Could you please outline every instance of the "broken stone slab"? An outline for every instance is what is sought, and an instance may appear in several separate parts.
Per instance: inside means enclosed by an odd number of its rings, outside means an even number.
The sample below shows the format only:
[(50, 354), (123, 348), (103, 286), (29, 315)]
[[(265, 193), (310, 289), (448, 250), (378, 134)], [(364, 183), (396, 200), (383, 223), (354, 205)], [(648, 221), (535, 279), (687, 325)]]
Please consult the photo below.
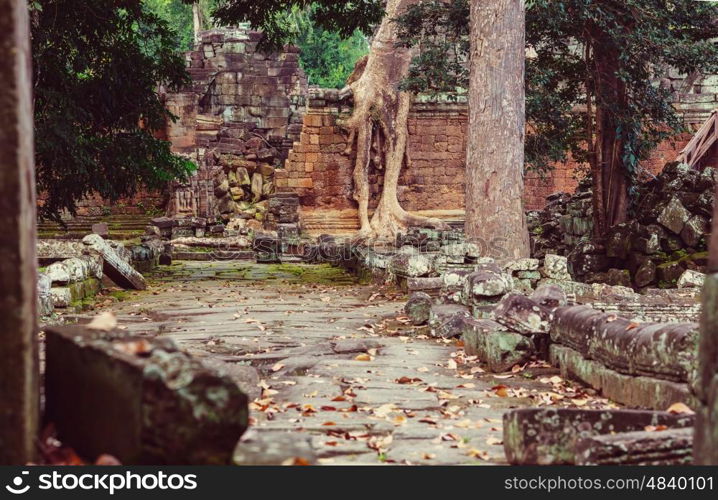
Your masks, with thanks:
[(631, 410), (593, 410), (550, 408), (526, 408), (508, 411), (503, 416), (504, 447), (507, 459), (512, 465), (551, 465), (574, 464), (576, 455), (576, 445), (580, 440), (615, 433), (642, 431), (649, 426), (666, 426), (670, 428), (689, 428), (694, 424), (693, 415), (678, 415), (661, 411)]
[(414, 253), (410, 254), (406, 253), (398, 253), (391, 258), (389, 265), (389, 270), (397, 276), (406, 277), (422, 277), (429, 276), (434, 269), (432, 258), (425, 254)]
[(700, 215), (693, 215), (686, 223), (680, 235), (684, 243), (690, 247), (697, 248), (701, 243), (710, 231), (710, 224), (707, 218)]
[(447, 269), (441, 274), (442, 286), (445, 290), (460, 291), (464, 289), (466, 281), (471, 273), (472, 274), (473, 270), (467, 269)]
[(472, 261), (480, 256), (480, 250), (476, 244), (465, 242), (449, 242), (446, 244), (441, 246), (440, 252), (447, 258), (448, 262), (458, 264), (462, 264), (468, 261)]
[(87, 247), (102, 257), (103, 261), (103, 273), (120, 287), (128, 289), (144, 290), (147, 286), (144, 277), (139, 273), (114, 249), (103, 238), (95, 234), (85, 236), (82, 241)]
[(453, 338), (461, 336), (462, 333), (463, 319), (471, 317), (470, 311), (466, 306), (455, 304), (433, 304), (430, 309), (430, 314), (428, 322), (432, 336), (444, 338)]
[(533, 285), (534, 281), (527, 279), (521, 279), (517, 277), (512, 277), (512, 291), (523, 294), (528, 295), (532, 294), (534, 290)]
[(56, 261), (60, 261), (74, 257), (81, 257), (86, 253), (87, 249), (80, 241), (54, 240), (39, 240), (36, 246), (38, 259), (41, 265), (46, 265)]
[(558, 308), (554, 313), (554, 320), (551, 330), (551, 337), (553, 341), (574, 349), (587, 359), (594, 360), (617, 372), (628, 375), (643, 375), (678, 382), (688, 382), (696, 362), (698, 335), (698, 326), (692, 323), (668, 324), (637, 323), (610, 313), (602, 313), (586, 306)]
[(102, 259), (98, 256), (82, 256), (68, 259), (51, 264), (45, 269), (45, 273), (52, 282), (59, 285), (66, 285), (70, 283), (81, 282), (91, 277), (101, 279), (102, 277)]
[(521, 258), (523, 259), (510, 260), (503, 263), (503, 269), (509, 273), (520, 272), (538, 271), (540, 263), (539, 259), (527, 258)]
[(85, 458), (92, 460), (102, 454), (112, 454), (124, 464), (227, 464), (231, 462), (235, 446), (248, 424), (248, 399), (233, 381), (188, 355), (177, 351), (172, 342), (167, 340), (132, 338), (118, 332), (102, 332), (84, 327), (47, 328), (47, 362), (45, 388), (47, 419), (55, 424), (60, 438)]
[(546, 277), (558, 280), (569, 281), (572, 279), (570, 274), (568, 271), (568, 259), (565, 257), (552, 254), (547, 254), (544, 259), (544, 264), (541, 270), (542, 274)]
[(548, 308), (552, 310), (561, 307), (566, 306), (568, 302), (567, 296), (564, 290), (560, 286), (548, 284), (539, 286), (530, 296), (532, 300), (540, 305)]
[(501, 300), (498, 305), (494, 310), (494, 319), (506, 327), (511, 331), (524, 335), (541, 334), (548, 334), (552, 316), (550, 309), (540, 305), (530, 298), (523, 295), (515, 294), (507, 294)]
[(433, 303), (432, 297), (423, 292), (414, 292), (410, 298), (404, 309), (406, 314), (415, 326), (426, 324), (429, 320), (431, 310)]
[(549, 350), (549, 360), (551, 364), (559, 368), (563, 377), (580, 381), (600, 392), (603, 396), (616, 402), (634, 407), (652, 409), (665, 409), (678, 402), (683, 403), (693, 408), (697, 407), (696, 399), (690, 393), (688, 384), (675, 382), (652, 377), (625, 375), (609, 368), (597, 361), (587, 359), (578, 352), (568, 347), (552, 343)]
[(692, 270), (686, 270), (680, 277), (677, 282), (677, 287), (681, 289), (686, 288), (703, 288), (705, 281), (705, 274)]
[(576, 442), (574, 465), (632, 465), (637, 466), (690, 465), (693, 461), (693, 442), (694, 428), (669, 429), (660, 431), (647, 431), (643, 430), (582, 438)]
[(54, 308), (67, 308), (77, 305), (83, 300), (87, 298), (93, 297), (100, 291), (101, 287), (100, 281), (94, 278), (89, 278), (82, 281), (70, 283), (63, 287), (54, 287), (50, 289), (49, 295)]
[(639, 324), (620, 318), (613, 320), (609, 317), (600, 319), (595, 324), (596, 334), (589, 342), (588, 357), (602, 363), (606, 366), (621, 373), (631, 375), (641, 375), (679, 382), (688, 382), (697, 362), (697, 349), (699, 334), (698, 325), (693, 323)]
[(570, 347), (587, 357), (589, 350), (589, 344), (595, 330), (595, 325), (602, 317), (608, 317), (608, 315), (589, 306), (582, 305), (580, 306), (566, 306), (558, 308), (554, 312), (554, 317), (550, 331), (551, 341)]
[(514, 366), (528, 361), (535, 352), (535, 347), (531, 338), (515, 333), (506, 331), (504, 326), (492, 320), (478, 320), (471, 318), (464, 318), (462, 322), (462, 339), (466, 354), (470, 356), (477, 356), (479, 360), (486, 363), (488, 371), (495, 373), (502, 373), (508, 371)]
[(657, 268), (655, 263), (651, 260), (645, 260), (639, 267), (636, 271), (634, 277), (635, 283), (638, 288), (643, 288), (652, 284), (656, 283), (657, 277)]
[(441, 291), (443, 284), (441, 277), (419, 277), (417, 278), (406, 278), (405, 283), (407, 292), (417, 292), (422, 291), (430, 295), (438, 295)]
[(690, 218), (692, 214), (686, 209), (678, 198), (674, 196), (658, 216), (658, 222), (669, 230), (678, 235), (679, 235)]
[(479, 265), (477, 270), (466, 277), (463, 296), (468, 305), (479, 305), (488, 302), (494, 302), (498, 301), (499, 297), (509, 292), (512, 285), (511, 277), (501, 272), (501, 269), (495, 264)]

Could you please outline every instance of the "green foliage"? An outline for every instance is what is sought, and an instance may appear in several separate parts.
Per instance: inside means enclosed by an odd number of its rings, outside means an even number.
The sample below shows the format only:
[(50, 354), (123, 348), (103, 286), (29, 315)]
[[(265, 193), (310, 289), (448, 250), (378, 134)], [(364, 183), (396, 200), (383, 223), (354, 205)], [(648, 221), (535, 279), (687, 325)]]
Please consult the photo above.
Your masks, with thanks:
[[(657, 85), (669, 66), (686, 73), (696, 70), (715, 71), (718, 63), (716, 46), (709, 40), (718, 35), (718, 28), (714, 22), (718, 9), (710, 3), (686, 0), (532, 0), (527, 3), (526, 31), (527, 53), (533, 53), (527, 58), (526, 69), (528, 134), (526, 145), (527, 162), (531, 168), (545, 169), (553, 162), (564, 159), (570, 151), (580, 160), (584, 160), (588, 121), (585, 113), (588, 95), (606, 111), (624, 145), (622, 162), (628, 174), (634, 174), (639, 160), (644, 159), (659, 142), (681, 130), (682, 124), (671, 104), (671, 90)], [(468, 74), (463, 67), (468, 59), (469, 7), (467, 0), (430, 0), (413, 7), (398, 20), (404, 43), (420, 48), (405, 87), (413, 91), (448, 92), (468, 86)], [(606, 78), (606, 68), (597, 69), (594, 55), (598, 51), (616, 51), (616, 64), (611, 70), (625, 86), (626, 91), (619, 99), (615, 93), (603, 92), (598, 82)]]
[[(381, 21), (384, 14), (383, 0), (261, 0), (218, 0), (218, 6), (212, 15), (221, 23), (227, 25), (245, 21), (251, 23), (252, 27), (262, 29), (265, 34), (264, 46), (268, 48), (276, 48), (292, 42), (296, 33), (293, 29), (292, 19), (285, 14), (294, 8), (305, 9), (312, 8), (312, 18), (317, 28), (336, 33), (345, 39), (351, 38), (357, 30), (370, 34), (372, 27)], [(190, 4), (191, 0), (183, 0)]]
[[(144, 7), (166, 22), (171, 30), (175, 33), (175, 45), (179, 51), (187, 51), (193, 49), (194, 31), (192, 8), (191, 2), (185, 2), (182, 0), (143, 0)], [(217, 0), (201, 0), (200, 4), (202, 8), (204, 27), (212, 26), (213, 22), (212, 13), (217, 4)]]
[(80, 0), (38, 0), (39, 7), (33, 11), (32, 38), (34, 86), (37, 178), (38, 192), (42, 195), (41, 217), (58, 220), (62, 211), (74, 212), (77, 201), (95, 192), (109, 201), (134, 194), (139, 186), (162, 188), (169, 179), (184, 178), (195, 168), (192, 163), (172, 154), (169, 142), (157, 139), (154, 134), (171, 118), (158, 93), (158, 85), (174, 90), (188, 81), (183, 60), (175, 51), (175, 37), (168, 24), (144, 8), (140, 0), (94, 0), (90, 3)]
[(316, 6), (311, 6), (303, 10), (296, 7), (284, 15), (291, 30), (294, 44), (301, 48), (300, 63), (307, 75), (310, 84), (326, 88), (342, 88), (351, 74), (357, 61), (368, 53), (369, 47), (367, 39), (358, 29), (348, 38), (343, 38), (338, 32), (320, 28), (315, 20)]
[(178, 0), (143, 0), (146, 9), (165, 21), (170, 29), (175, 33), (175, 44), (179, 51), (186, 51), (192, 49), (193, 45), (193, 30), (192, 7)]

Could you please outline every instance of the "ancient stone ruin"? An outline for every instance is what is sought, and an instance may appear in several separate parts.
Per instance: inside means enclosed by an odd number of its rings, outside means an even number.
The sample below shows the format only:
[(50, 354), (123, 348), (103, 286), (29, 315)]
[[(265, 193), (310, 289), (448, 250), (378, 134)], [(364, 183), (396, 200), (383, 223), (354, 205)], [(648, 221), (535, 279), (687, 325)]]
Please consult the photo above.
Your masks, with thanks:
[(262, 34), (242, 28), (235, 30), (223, 30), (205, 32), (197, 49), (187, 54), (188, 68), (192, 81), (191, 87), (180, 93), (166, 95), (168, 109), (181, 119), (168, 125), (167, 136), (176, 152), (186, 155), (199, 166), (189, 185), (172, 185), (168, 216), (198, 216), (208, 218), (235, 215), (262, 220), (268, 209), (266, 199), (276, 191), (275, 169), (282, 166), (295, 140), (299, 140), (307, 90), (307, 80), (298, 63), (298, 49), (289, 46), (282, 54), (264, 54), (257, 48)]
[[(89, 464), (109, 455), (122, 464), (222, 464), (255, 465), (358, 464), (576, 464), (673, 465), (717, 463), (718, 393), (715, 242), (710, 242), (716, 186), (715, 144), (692, 140), (682, 156), (672, 150), (636, 193), (635, 211), (601, 240), (592, 237), (590, 181), (583, 179), (572, 192), (554, 192), (531, 205), (532, 258), (508, 259), (480, 243), (467, 241), (462, 230), (467, 108), (461, 99), (417, 97), (410, 112), (407, 164), (400, 180), (399, 200), (408, 211), (443, 218), (449, 229), (407, 228), (392, 242), (373, 245), (351, 239), (357, 225), (352, 179), (353, 155), (341, 122), (352, 111), (353, 101), (340, 90), (309, 88), (293, 47), (268, 55), (258, 48), (260, 34), (245, 27), (206, 31), (186, 58), (193, 84), (179, 92), (164, 95), (170, 111), (178, 117), (165, 131), (175, 151), (194, 161), (199, 169), (186, 184), (171, 183), (165, 209), (134, 222), (143, 229), (127, 235), (108, 223), (78, 224), (60, 237), (32, 239), (23, 224), (33, 219), (34, 201), (24, 183), (31, 168), (15, 144), (7, 154), (18, 161), (6, 180), (14, 202), (2, 214), (7, 220), (5, 288), (21, 291), (1, 308), (23, 307), (28, 317), (2, 316), (16, 343), (34, 341), (35, 319), (42, 321), (43, 414), (55, 434), (42, 433), (41, 459), (68, 448)], [(36, 435), (37, 388), (12, 400), (13, 413), (0, 413), (2, 424), (27, 426), (23, 435)], [(35, 356), (7, 341), (0, 349), (22, 359), (22, 371), (3, 375), (14, 384), (35, 385)], [(678, 99), (690, 122), (715, 117), (684, 96)], [(0, 459), (19, 464), (34, 458), (33, 442), (13, 443), (22, 453)], [(529, 175), (527, 201), (543, 194)], [(371, 170), (372, 186), (378, 186), (382, 171)]]

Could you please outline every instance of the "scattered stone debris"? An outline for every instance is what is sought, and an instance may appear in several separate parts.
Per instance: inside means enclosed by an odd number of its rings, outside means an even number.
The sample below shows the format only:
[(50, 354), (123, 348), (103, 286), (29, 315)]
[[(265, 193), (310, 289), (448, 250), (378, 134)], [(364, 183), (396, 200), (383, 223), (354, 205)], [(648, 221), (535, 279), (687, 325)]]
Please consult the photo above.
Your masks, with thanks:
[(118, 285), (124, 288), (142, 290), (146, 288), (146, 282), (142, 275), (135, 270), (129, 262), (130, 259), (124, 260), (113, 247), (99, 235), (93, 234), (85, 237), (82, 241), (90, 250), (102, 257), (103, 267), (103, 272)]
[(247, 397), (230, 378), (204, 366), (198, 361), (179, 351), (171, 341), (134, 338), (122, 333), (102, 332), (81, 327), (47, 328), (45, 393), (47, 401), (46, 417), (56, 426), (61, 439), (71, 443), (78, 453), (93, 460), (103, 454), (110, 454), (126, 464), (230, 464), (236, 443), (248, 425)]

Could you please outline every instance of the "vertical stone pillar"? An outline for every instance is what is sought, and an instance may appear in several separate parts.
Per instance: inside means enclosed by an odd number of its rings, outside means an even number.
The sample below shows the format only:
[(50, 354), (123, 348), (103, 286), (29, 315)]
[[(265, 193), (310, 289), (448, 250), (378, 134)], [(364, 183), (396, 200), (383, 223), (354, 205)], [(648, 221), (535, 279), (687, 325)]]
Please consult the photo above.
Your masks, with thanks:
[(27, 0), (0, 0), (0, 464), (23, 464), (33, 459), (36, 442), (39, 412), (36, 313), (36, 209), (33, 142), (33, 121), (31, 91), (31, 68)]
[(696, 376), (693, 382), (693, 390), (700, 404), (696, 411), (696, 424), (694, 440), (694, 463), (701, 465), (718, 465), (718, 205), (715, 205), (710, 248), (709, 267), (702, 299), (701, 334), (699, 342), (699, 359)]

